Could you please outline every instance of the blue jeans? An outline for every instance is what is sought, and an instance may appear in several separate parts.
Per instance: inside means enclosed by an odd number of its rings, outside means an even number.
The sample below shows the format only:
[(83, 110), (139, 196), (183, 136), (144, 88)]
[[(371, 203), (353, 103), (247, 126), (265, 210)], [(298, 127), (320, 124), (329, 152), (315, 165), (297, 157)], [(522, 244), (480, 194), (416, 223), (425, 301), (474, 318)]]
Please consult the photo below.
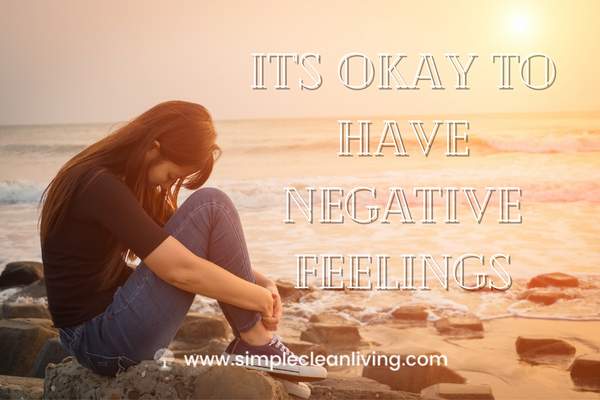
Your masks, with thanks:
[[(58, 331), (62, 343), (80, 364), (98, 374), (113, 375), (144, 360), (152, 360), (156, 351), (169, 345), (189, 310), (195, 295), (175, 287), (160, 278), (142, 262), (128, 279), (124, 285), (118, 288), (113, 297), (113, 301), (103, 313), (77, 326), (62, 328)], [(168, 232), (196, 255), (212, 262), (245, 280), (255, 283), (243, 232), (237, 211), (228, 196), (218, 189), (202, 188), (193, 193), (173, 215), (164, 228)], [(218, 302), (235, 335), (239, 337), (241, 332), (248, 332), (261, 318), (261, 313)]]

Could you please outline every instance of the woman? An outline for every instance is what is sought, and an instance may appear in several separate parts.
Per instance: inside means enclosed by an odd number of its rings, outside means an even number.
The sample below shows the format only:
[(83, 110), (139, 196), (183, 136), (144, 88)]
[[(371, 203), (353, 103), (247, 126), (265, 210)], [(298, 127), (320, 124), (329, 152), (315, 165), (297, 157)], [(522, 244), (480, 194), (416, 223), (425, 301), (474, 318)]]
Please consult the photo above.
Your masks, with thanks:
[[(292, 355), (270, 331), (276, 331), (281, 317), (281, 304), (275, 283), (251, 268), (239, 216), (229, 198), (219, 190), (208, 188), (198, 189), (178, 209), (177, 196), (180, 188), (197, 189), (206, 182), (220, 153), (210, 113), (201, 105), (180, 101), (170, 101), (155, 106), (105, 138), (87, 148), (64, 165), (42, 196), (41, 229), (41, 245), (50, 312), (63, 344), (82, 365), (101, 375), (113, 375), (143, 360), (152, 359), (157, 350), (167, 347), (184, 319), (197, 293), (217, 300), (236, 337), (225, 352), (231, 355), (248, 355), (287, 356)], [(288, 380), (318, 380), (326, 377), (325, 368), (292, 362), (274, 372)], [(143, 260), (134, 271), (124, 262), (137, 257)]]

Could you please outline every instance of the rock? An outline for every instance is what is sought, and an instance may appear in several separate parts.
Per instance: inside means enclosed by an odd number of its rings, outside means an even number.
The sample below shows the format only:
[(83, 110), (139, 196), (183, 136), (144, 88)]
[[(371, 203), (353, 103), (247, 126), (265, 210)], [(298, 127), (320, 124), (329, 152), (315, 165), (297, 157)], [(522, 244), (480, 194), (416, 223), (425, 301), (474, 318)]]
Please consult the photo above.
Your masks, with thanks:
[(25, 303), (4, 303), (0, 305), (0, 318), (4, 319), (19, 318), (32, 318), (51, 319), (50, 313), (47, 307), (43, 305), (39, 304)]
[(281, 299), (286, 300), (293, 301), (297, 302), (302, 297), (314, 291), (313, 285), (309, 285), (309, 289), (303, 289), (303, 290), (295, 288), (296, 284), (294, 282), (282, 279), (278, 279), (275, 283), (279, 292)]
[(516, 350), (519, 355), (529, 357), (533, 357), (543, 355), (571, 355), (575, 354), (576, 350), (574, 346), (562, 340), (550, 337), (522, 336), (518, 336), (516, 343)]
[(292, 339), (284, 339), (283, 344), (287, 347), (294, 353), (300, 356), (305, 355), (310, 357), (311, 353), (315, 356), (319, 355), (327, 356), (327, 352), (325, 348), (319, 344), (317, 344), (305, 341)]
[(570, 374), (573, 381), (576, 385), (589, 390), (598, 391), (600, 390), (600, 353), (593, 353), (591, 354), (586, 354), (579, 357), (574, 360), (570, 368)]
[(575, 297), (572, 295), (561, 291), (549, 290), (531, 290), (533, 291), (528, 291), (518, 296), (518, 299), (524, 300), (528, 300), (533, 302), (542, 303), (545, 305), (550, 305), (555, 303), (559, 300), (564, 299), (571, 299)]
[(310, 399), (416, 399), (420, 399), (420, 396), (412, 393), (395, 391), (391, 390), (389, 386), (364, 377), (347, 377), (340, 374), (336, 375), (329, 374), (327, 379), (312, 384), (312, 393)]
[(190, 342), (206, 342), (214, 338), (219, 338), (228, 339), (231, 333), (231, 330), (224, 317), (214, 314), (190, 312), (185, 318), (181, 326), (175, 336), (175, 339), (180, 340), (184, 340)]
[(53, 338), (45, 341), (40, 351), (37, 356), (33, 369), (30, 372), (28, 376), (36, 378), (44, 378), (46, 366), (50, 363), (58, 363), (65, 358), (70, 356), (70, 354), (62, 344), (59, 338)]
[(43, 276), (43, 267), (41, 263), (37, 262), (15, 262), (7, 264), (0, 277), (0, 288), (2, 288), (20, 285), (28, 285), (42, 278)]
[(36, 299), (38, 298), (47, 297), (46, 287), (45, 282), (45, 278), (42, 278), (33, 283), (29, 285), (24, 287), (20, 290), (8, 298), (6, 302), (16, 302), (19, 297), (31, 297)]
[(459, 336), (463, 336), (469, 338), (479, 338), (483, 337), (484, 328), (480, 319), (476, 317), (463, 317), (459, 318), (446, 318), (435, 321), (434, 324), (439, 333), (448, 335)]
[(189, 367), (173, 363), (168, 365), (168, 370), (161, 369), (159, 364), (154, 361), (143, 361), (138, 365), (129, 368), (115, 377), (97, 375), (83, 367), (70, 357), (57, 364), (49, 364), (46, 370), (46, 378), (44, 382), (44, 399), (175, 399), (180, 398), (227, 399), (291, 399), (281, 384), (263, 372), (247, 370), (237, 366), (205, 367)]
[[(425, 388), (438, 383), (455, 383), (462, 384), (466, 382), (466, 378), (445, 366), (444, 358), (439, 352), (427, 349), (409, 348), (386, 354), (382, 353), (377, 355), (385, 354), (389, 363), (386, 367), (381, 360), (378, 367), (373, 361), (364, 366), (362, 376), (390, 386), (391, 390), (396, 390), (414, 393), (419, 393)], [(401, 367), (398, 363), (415, 363), (416, 365)], [(421, 366), (417, 362), (425, 363), (425, 358), (427, 361), (427, 365)], [(407, 358), (414, 355), (414, 358)]]
[(426, 306), (412, 305), (408, 305), (406, 306), (402, 306), (392, 312), (393, 318), (403, 320), (419, 321), (426, 320), (428, 316), (427, 308)]
[(301, 333), (301, 340), (319, 344), (355, 344), (363, 342), (363, 338), (361, 337), (357, 326), (347, 325), (334, 325), (319, 323), (313, 323), (308, 326), (306, 330)]
[(313, 386), (322, 386), (338, 388), (358, 389), (379, 390), (390, 390), (390, 387), (387, 385), (368, 378), (355, 376), (349, 377), (340, 372), (334, 373), (330, 372), (325, 380), (314, 382), (312, 384)]
[(321, 323), (333, 325), (344, 325), (355, 326), (359, 327), (361, 323), (349, 320), (341, 316), (335, 314), (327, 313), (322, 313), (318, 314), (313, 314), (308, 322), (317, 323)]
[(7, 319), (0, 320), (0, 354), (2, 354), (2, 361), (0, 364), (0, 374), (5, 375), (25, 376), (32, 370), (39, 352), (46, 340), (58, 336), (58, 330), (54, 328), (51, 320), (32, 318), (19, 318), (7, 320)]
[(421, 397), (410, 393), (388, 390), (349, 389), (345, 388), (335, 388), (315, 385), (311, 391), (310, 400), (336, 400), (349, 399), (347, 400), (360, 399), (395, 399), (420, 400)]
[(421, 391), (421, 395), (424, 400), (433, 400), (450, 399), (467, 400), (471, 399), (476, 400), (494, 400), (491, 388), (486, 385), (458, 384), (441, 383), (426, 388)]
[(531, 279), (527, 286), (528, 288), (549, 287), (578, 287), (579, 283), (578, 279), (572, 276), (562, 273), (558, 273), (543, 274), (535, 277)]
[(43, 393), (43, 379), (18, 377), (14, 376), (0, 375), (0, 399), (42, 399)]
[(330, 309), (333, 310), (341, 312), (360, 312), (365, 310), (365, 307), (352, 305), (353, 304), (343, 303), (345, 304), (335, 305), (331, 306)]
[(281, 383), (277, 382), (270, 376), (266, 373), (235, 366), (217, 366), (204, 373), (197, 378), (194, 385), (195, 387), (194, 398), (203, 399), (289, 399), (291, 398), (283, 387)]
[(301, 297), (301, 302), (306, 303), (308, 303), (318, 301), (320, 300), (322, 296), (321, 295), (319, 292), (310, 292), (312, 293), (308, 293)]

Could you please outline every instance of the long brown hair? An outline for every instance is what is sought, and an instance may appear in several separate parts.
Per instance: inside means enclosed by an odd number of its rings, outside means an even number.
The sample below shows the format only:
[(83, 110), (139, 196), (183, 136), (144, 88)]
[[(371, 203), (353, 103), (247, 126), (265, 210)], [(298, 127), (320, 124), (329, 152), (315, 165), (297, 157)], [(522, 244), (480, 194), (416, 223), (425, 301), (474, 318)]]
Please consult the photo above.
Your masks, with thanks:
[[(58, 232), (76, 193), (80, 193), (103, 173), (108, 170), (122, 179), (128, 186), (143, 208), (154, 221), (162, 227), (177, 208), (177, 198), (180, 188), (196, 189), (203, 185), (211, 174), (214, 163), (220, 154), (220, 149), (216, 143), (216, 134), (210, 113), (202, 105), (180, 101), (169, 101), (157, 105), (129, 122), (106, 137), (88, 147), (74, 157), (63, 166), (44, 192), (40, 201), (40, 234), (42, 246), (50, 238)], [(196, 166), (197, 172), (185, 179), (178, 179), (164, 192), (155, 187), (147, 187), (148, 168), (163, 161), (170, 161), (180, 166)], [(125, 260), (135, 260), (135, 255), (115, 238), (105, 262), (106, 267), (98, 276), (101, 282), (100, 289), (110, 287), (118, 277), (118, 272)], [(160, 143), (159, 155), (148, 161), (145, 156), (156, 141)]]

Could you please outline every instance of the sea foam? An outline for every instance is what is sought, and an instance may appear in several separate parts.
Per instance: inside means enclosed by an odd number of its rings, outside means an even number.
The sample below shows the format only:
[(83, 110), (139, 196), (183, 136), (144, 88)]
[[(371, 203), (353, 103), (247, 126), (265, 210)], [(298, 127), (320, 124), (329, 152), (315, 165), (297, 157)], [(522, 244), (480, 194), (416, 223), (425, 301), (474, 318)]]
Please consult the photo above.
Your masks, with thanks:
[(7, 203), (11, 204), (18, 203), (35, 203), (39, 202), (43, 192), (49, 183), (27, 181), (25, 180), (16, 180), (14, 181), (0, 181), (0, 203)]
[(591, 134), (586, 131), (580, 134), (556, 135), (551, 134), (543, 137), (514, 137), (492, 136), (493, 137), (482, 136), (481, 141), (486, 145), (502, 152), (546, 153), (560, 153), (583, 152), (589, 152), (600, 151), (600, 135)]

